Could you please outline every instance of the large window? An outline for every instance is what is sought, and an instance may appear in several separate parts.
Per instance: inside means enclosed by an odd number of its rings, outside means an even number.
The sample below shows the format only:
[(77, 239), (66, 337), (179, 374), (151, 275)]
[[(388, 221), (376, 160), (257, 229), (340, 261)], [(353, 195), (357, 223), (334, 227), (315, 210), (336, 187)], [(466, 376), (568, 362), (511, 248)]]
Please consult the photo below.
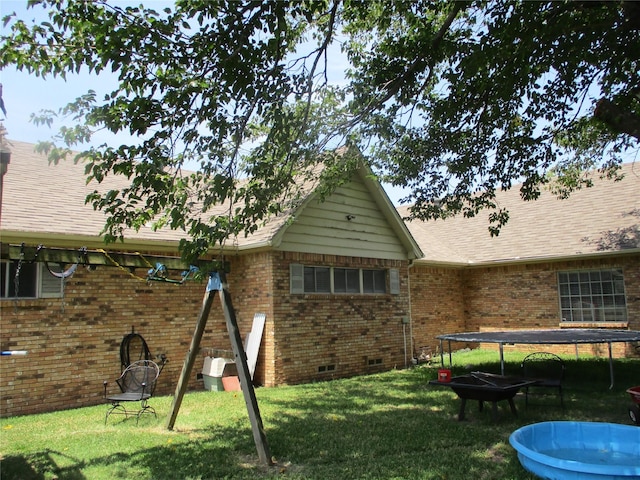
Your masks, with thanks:
[(305, 266), (293, 263), (290, 267), (291, 280), (290, 284), (292, 293), (361, 294), (399, 294), (399, 273), (397, 269), (371, 269), (343, 268), (319, 266)]
[(623, 274), (621, 269), (613, 269), (611, 270), (601, 270), (558, 272), (558, 279), (561, 313), (562, 321), (571, 322), (627, 322), (627, 316)]
[[(16, 261), (1, 261), (0, 266), (0, 298), (4, 299), (23, 298), (62, 297), (62, 288), (61, 279), (50, 274), (44, 264), (40, 263), (26, 263), (24, 262), (20, 264)], [(62, 271), (61, 267), (56, 264), (50, 264), (48, 268), (58, 273)], [(19, 271), (17, 276), (16, 274), (19, 266)]]

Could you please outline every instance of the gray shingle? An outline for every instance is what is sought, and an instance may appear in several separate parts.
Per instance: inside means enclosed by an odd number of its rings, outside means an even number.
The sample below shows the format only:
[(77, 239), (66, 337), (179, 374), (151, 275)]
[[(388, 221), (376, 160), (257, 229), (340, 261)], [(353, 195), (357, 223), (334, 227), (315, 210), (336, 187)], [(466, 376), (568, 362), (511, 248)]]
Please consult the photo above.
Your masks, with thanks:
[[(423, 262), (470, 264), (566, 257), (640, 248), (640, 164), (623, 164), (624, 180), (617, 182), (599, 179), (594, 174), (594, 186), (577, 191), (567, 199), (561, 201), (548, 191), (544, 191), (538, 200), (526, 202), (519, 197), (519, 185), (497, 194), (497, 203), (510, 211), (510, 220), (497, 237), (490, 237), (488, 213), (481, 213), (474, 218), (465, 218), (461, 215), (444, 220), (408, 222), (408, 227), (425, 254)], [(408, 216), (408, 207), (400, 207), (402, 217)]]

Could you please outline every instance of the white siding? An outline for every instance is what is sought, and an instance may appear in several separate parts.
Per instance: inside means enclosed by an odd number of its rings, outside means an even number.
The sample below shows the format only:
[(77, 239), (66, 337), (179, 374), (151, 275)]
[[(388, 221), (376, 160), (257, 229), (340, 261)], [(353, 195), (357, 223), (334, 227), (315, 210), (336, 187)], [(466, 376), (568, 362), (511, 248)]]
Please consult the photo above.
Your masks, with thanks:
[[(364, 184), (356, 177), (352, 182), (345, 186), (340, 187), (322, 203), (312, 199), (301, 211), (294, 221), (286, 230), (277, 249), (287, 251), (389, 259), (407, 259), (407, 252)], [(354, 216), (350, 221), (347, 216)]]

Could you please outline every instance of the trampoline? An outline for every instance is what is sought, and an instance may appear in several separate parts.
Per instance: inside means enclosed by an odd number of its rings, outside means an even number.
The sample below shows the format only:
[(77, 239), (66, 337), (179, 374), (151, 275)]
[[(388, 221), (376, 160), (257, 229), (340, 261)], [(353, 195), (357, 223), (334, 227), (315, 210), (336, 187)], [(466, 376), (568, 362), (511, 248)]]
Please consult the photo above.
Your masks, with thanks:
[(488, 343), (495, 343), (499, 345), (501, 372), (504, 376), (504, 355), (503, 348), (505, 344), (576, 344), (586, 344), (607, 343), (609, 355), (610, 389), (614, 386), (612, 343), (623, 343), (635, 341), (640, 341), (640, 331), (628, 330), (588, 329), (547, 329), (545, 330), (525, 330), (474, 332), (467, 332), (442, 335), (435, 337), (440, 340), (440, 350), (442, 365), (444, 365), (444, 358), (443, 341), (448, 340), (449, 364), (452, 365), (451, 350), (451, 342)]

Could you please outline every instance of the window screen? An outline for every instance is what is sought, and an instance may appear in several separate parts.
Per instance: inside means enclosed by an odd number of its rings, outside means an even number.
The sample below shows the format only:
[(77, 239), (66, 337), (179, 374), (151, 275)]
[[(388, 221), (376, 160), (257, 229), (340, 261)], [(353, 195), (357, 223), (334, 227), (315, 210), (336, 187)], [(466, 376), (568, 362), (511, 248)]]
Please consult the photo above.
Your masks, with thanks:
[[(290, 264), (290, 290), (291, 294), (315, 293), (323, 293), (372, 294), (388, 294), (386, 269), (370, 269), (346, 268), (315, 266), (304, 266), (300, 264)], [(399, 273), (397, 269), (390, 269), (390, 294), (400, 294), (399, 285)]]
[(363, 293), (386, 293), (386, 274), (385, 270), (363, 270)]
[(304, 293), (331, 293), (330, 276), (330, 268), (326, 267), (304, 267)]

